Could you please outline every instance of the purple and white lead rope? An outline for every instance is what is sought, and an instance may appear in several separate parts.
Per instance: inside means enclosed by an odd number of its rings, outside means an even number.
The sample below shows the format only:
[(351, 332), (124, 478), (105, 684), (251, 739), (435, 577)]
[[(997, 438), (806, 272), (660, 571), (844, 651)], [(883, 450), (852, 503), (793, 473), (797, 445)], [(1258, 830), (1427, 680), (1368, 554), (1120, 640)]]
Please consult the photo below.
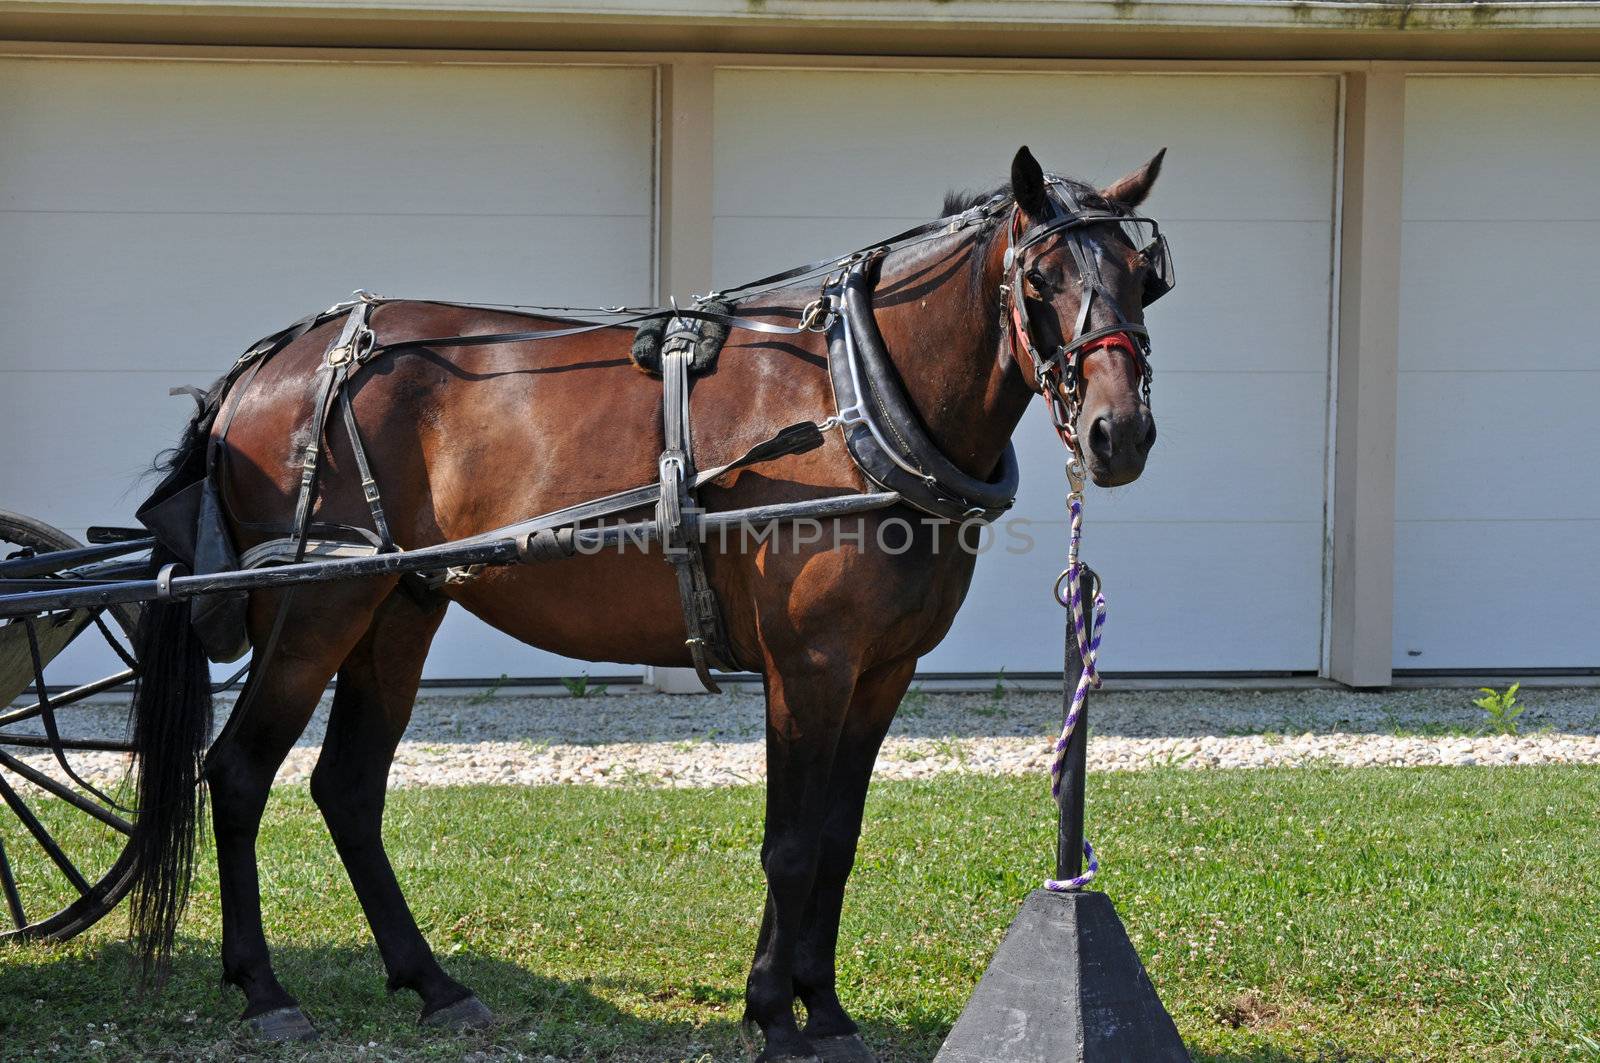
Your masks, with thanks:
[[(1104, 593), (1096, 593), (1090, 612), (1084, 609), (1081, 578), (1082, 568), (1078, 560), (1082, 525), (1082, 494), (1074, 477), (1073, 490), (1069, 495), (1070, 530), (1067, 566), (1056, 583), (1054, 593), (1059, 603), (1070, 610), (1082, 667), (1053, 755), (1050, 767), (1052, 796), (1059, 801), (1062, 778), (1069, 741), (1081, 717), (1090, 690), (1101, 686), (1101, 678), (1096, 667), (1106, 609)], [(1092, 881), (1100, 868), (1092, 846), (1086, 838), (1083, 843), (1086, 866), (1085, 872), (1067, 880), (1047, 879), (1043, 885), (1046, 890), (1061, 892), (1076, 890)]]

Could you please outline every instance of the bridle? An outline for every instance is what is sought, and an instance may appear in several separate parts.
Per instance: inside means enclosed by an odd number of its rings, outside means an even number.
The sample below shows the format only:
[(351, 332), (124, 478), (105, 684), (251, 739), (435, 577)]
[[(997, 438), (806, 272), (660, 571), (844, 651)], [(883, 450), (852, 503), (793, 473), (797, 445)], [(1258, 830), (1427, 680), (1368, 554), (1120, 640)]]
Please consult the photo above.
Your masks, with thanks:
[[(1064, 443), (1077, 455), (1076, 425), (1082, 400), (1082, 361), (1097, 349), (1118, 349), (1132, 359), (1141, 380), (1141, 396), (1149, 405), (1152, 373), (1149, 357), (1151, 342), (1147, 327), (1124, 317), (1099, 268), (1098, 259), (1084, 232), (1091, 226), (1109, 224), (1148, 228), (1150, 238), (1139, 250), (1148, 264), (1140, 308), (1147, 307), (1173, 288), (1174, 280), (1167, 243), (1153, 219), (1081, 205), (1071, 184), (1054, 175), (1046, 175), (1046, 200), (1051, 215), (1023, 232), (1021, 206), (1013, 206), (1004, 261), (1005, 281), (1001, 287), (1002, 326), (1009, 339), (1002, 347), (1022, 367), (1028, 387), (1044, 396), (1053, 425)], [(1048, 356), (1040, 354), (1028, 316), (1025, 284), (1027, 251), (1060, 236), (1076, 264), (1080, 297), (1077, 317), (1070, 336)], [(1108, 322), (1093, 328), (1095, 303), (1103, 304)]]

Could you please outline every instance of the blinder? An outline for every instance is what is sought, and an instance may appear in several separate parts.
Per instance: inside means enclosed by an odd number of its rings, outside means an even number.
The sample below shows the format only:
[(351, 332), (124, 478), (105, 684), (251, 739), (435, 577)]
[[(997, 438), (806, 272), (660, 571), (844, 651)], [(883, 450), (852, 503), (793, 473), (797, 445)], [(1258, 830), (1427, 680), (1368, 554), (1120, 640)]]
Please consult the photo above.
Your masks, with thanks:
[(1142, 245), (1140, 253), (1144, 260), (1147, 268), (1141, 302), (1142, 308), (1146, 308), (1174, 289), (1176, 282), (1175, 271), (1167, 240), (1154, 222), (1149, 222), (1155, 237)]

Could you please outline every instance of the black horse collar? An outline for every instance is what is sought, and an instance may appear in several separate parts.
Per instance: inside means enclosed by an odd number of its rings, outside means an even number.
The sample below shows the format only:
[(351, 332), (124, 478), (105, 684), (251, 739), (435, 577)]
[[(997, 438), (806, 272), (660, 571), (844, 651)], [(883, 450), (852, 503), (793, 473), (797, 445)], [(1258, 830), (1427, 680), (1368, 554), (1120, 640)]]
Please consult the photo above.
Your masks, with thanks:
[(836, 421), (843, 430), (849, 454), (870, 482), (900, 494), (905, 504), (934, 516), (957, 521), (993, 521), (1013, 505), (1019, 482), (1019, 467), (1012, 443), (1007, 443), (993, 478), (986, 480), (969, 475), (948, 459), (926, 432), (885, 349), (871, 310), (870, 256), (857, 261), (828, 292), (838, 310), (829, 329), (829, 369), (837, 408)]

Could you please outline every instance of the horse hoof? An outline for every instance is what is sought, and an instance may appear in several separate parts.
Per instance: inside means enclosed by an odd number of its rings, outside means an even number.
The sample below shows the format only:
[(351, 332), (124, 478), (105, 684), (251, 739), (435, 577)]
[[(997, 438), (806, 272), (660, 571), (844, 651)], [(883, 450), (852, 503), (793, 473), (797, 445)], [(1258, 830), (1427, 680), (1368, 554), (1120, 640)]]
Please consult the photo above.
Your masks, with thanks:
[(494, 1015), (474, 994), (465, 998), (422, 1017), (419, 1024), (425, 1027), (437, 1027), (460, 1031), (484, 1028), (494, 1024)]
[(817, 1057), (824, 1063), (877, 1063), (876, 1056), (867, 1046), (858, 1034), (853, 1034), (809, 1038), (816, 1051)]
[(249, 1027), (257, 1037), (270, 1042), (306, 1042), (318, 1040), (319, 1034), (298, 1007), (285, 1007), (263, 1013), (248, 1019)]

